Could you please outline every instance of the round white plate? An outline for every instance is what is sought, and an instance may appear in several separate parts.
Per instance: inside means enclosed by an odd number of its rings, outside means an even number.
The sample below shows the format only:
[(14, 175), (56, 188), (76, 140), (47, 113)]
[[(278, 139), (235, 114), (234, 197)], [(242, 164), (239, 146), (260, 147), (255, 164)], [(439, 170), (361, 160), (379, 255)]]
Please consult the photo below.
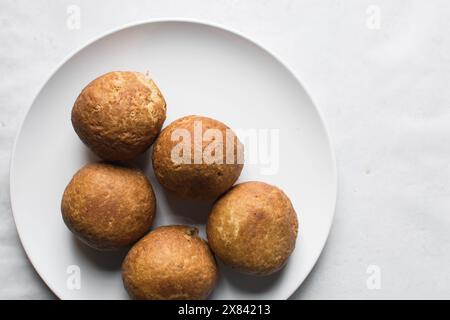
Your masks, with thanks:
[[(197, 114), (217, 118), (233, 128), (255, 133), (261, 146), (268, 146), (263, 137), (279, 137), (278, 152), (276, 143), (269, 143), (272, 157), (267, 159), (264, 147), (255, 153), (256, 159), (245, 165), (239, 181), (260, 180), (280, 186), (291, 198), (299, 218), (299, 236), (296, 247), (285, 268), (270, 277), (255, 277), (238, 274), (220, 264), (221, 274), (220, 281), (211, 298), (216, 299), (286, 299), (297, 289), (313, 267), (325, 243), (333, 218), (336, 193), (336, 179), (335, 162), (326, 129), (319, 113), (304, 87), (280, 61), (258, 45), (238, 34), (220, 27), (198, 22), (177, 20), (145, 22), (122, 28), (98, 39), (74, 54), (53, 73), (32, 104), (19, 132), (12, 157), (10, 182), (12, 207), (18, 231), (27, 255), (42, 278), (55, 294), (62, 299), (120, 299), (128, 298), (121, 281), (120, 266), (126, 251), (110, 253), (96, 252), (77, 241), (63, 223), (60, 212), (60, 202), (63, 191), (73, 174), (85, 164), (97, 159), (80, 141), (71, 125), (71, 108), (77, 96), (84, 86), (101, 74), (115, 70), (132, 70), (150, 73), (165, 96), (168, 106), (168, 115), (165, 125), (184, 115)], [(193, 224), (200, 228), (202, 237), (210, 203), (199, 205), (181, 201), (166, 194), (154, 179), (148, 153), (137, 162), (145, 169), (153, 184), (158, 202), (155, 226), (170, 224)]]

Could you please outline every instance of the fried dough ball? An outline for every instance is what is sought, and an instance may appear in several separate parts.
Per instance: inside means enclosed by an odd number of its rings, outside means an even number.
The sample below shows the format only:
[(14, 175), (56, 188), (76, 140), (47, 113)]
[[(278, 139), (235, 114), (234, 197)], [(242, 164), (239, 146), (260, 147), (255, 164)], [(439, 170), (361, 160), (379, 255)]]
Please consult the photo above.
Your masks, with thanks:
[(61, 207), (63, 219), (68, 228), (82, 241), (91, 247), (101, 250), (112, 250), (132, 244), (146, 234), (151, 226), (156, 210), (156, 199), (151, 185), (149, 181), (141, 170), (127, 167), (104, 163), (93, 163), (85, 166), (76, 173), (64, 191)]
[(158, 180), (163, 187), (183, 198), (188, 199), (207, 200), (216, 198), (230, 188), (238, 178), (243, 168), (243, 146), (232, 130), (221, 122), (210, 118), (199, 116), (186, 116), (173, 122), (163, 130), (155, 143), (152, 156), (154, 172)]
[(206, 299), (212, 291), (217, 281), (218, 271), (215, 260), (206, 242), (198, 236), (198, 230), (192, 227), (177, 225), (179, 226), (165, 226), (157, 228), (135, 244), (126, 257), (122, 267), (122, 276), (125, 288), (133, 299), (149, 300), (179, 300)]
[(246, 182), (235, 186), (218, 200), (214, 205), (207, 222), (207, 238), (212, 251), (226, 264), (244, 273), (256, 275), (268, 275), (277, 271), (283, 267), (294, 248), (297, 236), (298, 224), (296, 213), (288, 197), (277, 187), (261, 182)]
[(166, 118), (166, 103), (160, 91), (153, 80), (138, 72), (111, 72), (103, 75), (94, 80), (85, 87), (77, 98), (72, 110), (72, 124), (80, 139), (97, 155), (104, 160), (125, 162), (133, 159), (148, 149), (157, 137)]

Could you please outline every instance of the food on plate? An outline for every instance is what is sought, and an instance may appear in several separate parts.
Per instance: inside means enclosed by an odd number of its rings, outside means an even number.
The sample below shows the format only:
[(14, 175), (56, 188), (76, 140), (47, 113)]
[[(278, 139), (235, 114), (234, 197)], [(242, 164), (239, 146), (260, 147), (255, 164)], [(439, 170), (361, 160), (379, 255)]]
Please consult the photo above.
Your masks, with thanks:
[(244, 273), (256, 275), (270, 275), (283, 267), (294, 248), (297, 236), (298, 228), (297, 215), (289, 199), (282, 190), (274, 186), (261, 182), (245, 182), (235, 186), (220, 198), (214, 205), (207, 222), (207, 238), (212, 251), (226, 264)]
[(72, 124), (80, 139), (97, 155), (104, 160), (125, 162), (133, 159), (147, 150), (155, 140), (160, 131), (166, 116), (166, 103), (163, 96), (154, 81), (142, 73), (125, 71), (120, 71), (107, 73), (90, 82), (82, 91), (76, 100), (72, 110)]
[(218, 271), (214, 257), (206, 242), (198, 236), (198, 230), (192, 227), (177, 225), (160, 227), (151, 232), (134, 245), (124, 260), (122, 268), (122, 276), (125, 288), (133, 299), (147, 300), (179, 300), (206, 299), (212, 291), (217, 281)]
[(229, 189), (238, 178), (243, 168), (243, 146), (233, 131), (220, 121), (206, 117), (191, 115), (174, 121), (162, 131), (155, 143), (152, 156), (154, 172), (161, 185), (166, 189), (183, 198), (203, 200), (214, 199)]
[(142, 171), (138, 169), (106, 163), (93, 163), (85, 166), (78, 171), (67, 186), (64, 192), (61, 205), (63, 219), (68, 228), (82, 241), (92, 247), (101, 250), (110, 250), (127, 246), (135, 242), (147, 233), (152, 224), (156, 209), (156, 199), (151, 184)]

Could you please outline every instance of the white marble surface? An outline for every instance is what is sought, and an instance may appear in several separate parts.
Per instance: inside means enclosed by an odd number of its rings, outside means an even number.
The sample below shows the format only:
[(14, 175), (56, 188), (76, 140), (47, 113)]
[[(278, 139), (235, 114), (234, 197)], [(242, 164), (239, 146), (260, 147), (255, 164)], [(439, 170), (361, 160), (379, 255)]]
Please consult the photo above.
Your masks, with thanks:
[[(450, 36), (450, 3), (446, 1), (381, 0), (303, 1), (290, 0), (264, 1), (260, 0), (132, 1), (42, 1), (13, 1), (1, 0), (0, 5), (0, 235), (0, 299), (44, 299), (55, 298), (42, 282), (25, 256), (16, 232), (9, 202), (9, 160), (14, 137), (27, 107), (52, 70), (71, 52), (98, 35), (121, 25), (150, 18), (177, 17), (193, 18), (219, 23), (237, 30), (255, 39), (281, 57), (305, 83), (322, 111), (330, 131), (338, 161), (339, 187), (335, 221), (326, 247), (311, 275), (292, 298), (317, 299), (450, 298), (450, 110)], [(81, 14), (81, 29), (72, 30), (67, 27), (67, 7), (77, 4)], [(371, 289), (367, 285), (367, 270), (373, 264), (381, 271), (380, 289)]]

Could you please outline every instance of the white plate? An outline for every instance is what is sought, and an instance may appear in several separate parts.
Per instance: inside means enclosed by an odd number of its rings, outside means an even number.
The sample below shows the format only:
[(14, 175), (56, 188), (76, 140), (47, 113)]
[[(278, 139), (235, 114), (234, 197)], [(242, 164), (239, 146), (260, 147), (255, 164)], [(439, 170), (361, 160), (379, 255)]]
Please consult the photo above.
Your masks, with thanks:
[[(285, 268), (273, 276), (258, 278), (238, 274), (221, 265), (221, 279), (211, 298), (220, 299), (286, 299), (297, 289), (313, 267), (325, 243), (333, 218), (336, 193), (336, 178), (335, 163), (326, 129), (319, 113), (305, 89), (289, 70), (271, 54), (243, 36), (220, 27), (193, 21), (157, 21), (137, 24), (111, 32), (78, 51), (64, 62), (52, 75), (33, 102), (19, 132), (12, 157), (10, 181), (12, 207), (18, 231), (27, 255), (42, 278), (58, 297), (65, 299), (120, 299), (128, 297), (121, 283), (120, 264), (126, 252), (110, 253), (99, 253), (78, 242), (64, 225), (60, 212), (60, 203), (63, 190), (75, 172), (85, 164), (96, 159), (79, 140), (71, 125), (71, 108), (81, 89), (95, 77), (112, 70), (124, 70), (149, 71), (162, 91), (168, 103), (168, 116), (165, 125), (184, 115), (199, 114), (219, 119), (235, 129), (279, 129), (279, 169), (275, 175), (262, 175), (263, 164), (246, 164), (239, 181), (260, 180), (278, 185), (290, 196), (299, 217), (300, 235), (294, 252)], [(145, 168), (154, 186), (158, 201), (156, 225), (188, 223), (199, 226), (204, 236), (204, 225), (210, 204), (195, 206), (166, 195), (153, 177), (148, 154), (139, 161)], [(69, 266), (79, 266), (81, 273), (81, 289), (66, 285), (76, 269)]]

